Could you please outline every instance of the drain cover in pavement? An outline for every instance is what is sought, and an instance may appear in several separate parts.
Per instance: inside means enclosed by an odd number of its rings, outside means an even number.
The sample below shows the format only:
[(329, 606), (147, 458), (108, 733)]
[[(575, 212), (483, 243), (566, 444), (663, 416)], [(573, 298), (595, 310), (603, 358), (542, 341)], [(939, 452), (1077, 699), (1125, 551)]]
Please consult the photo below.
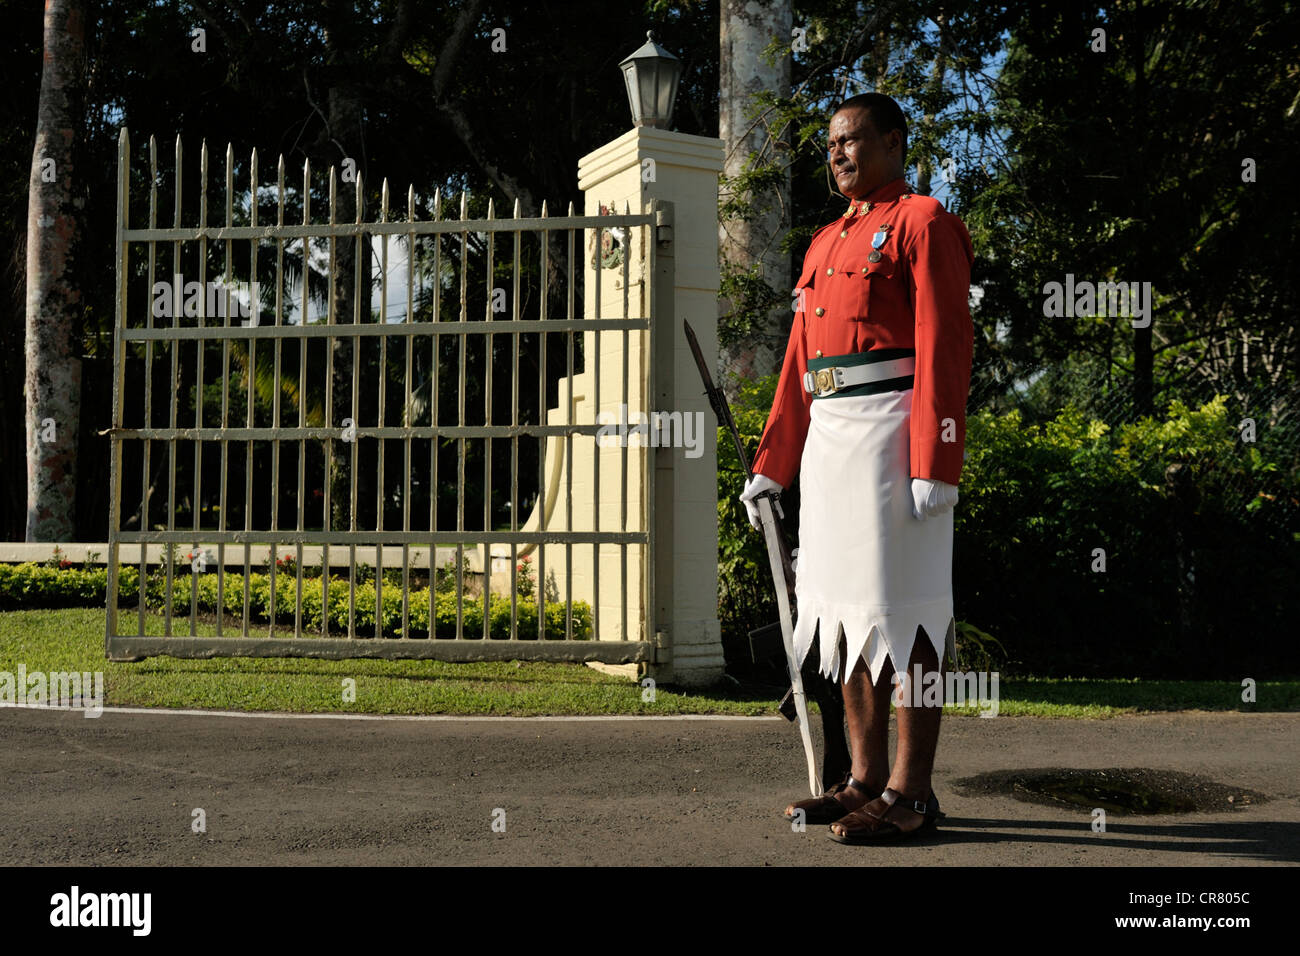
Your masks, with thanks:
[(1201, 812), (1221, 812), (1264, 802), (1266, 795), (1248, 789), (1227, 786), (1205, 778), (1181, 772), (1138, 768), (1094, 770), (1048, 768), (1038, 769), (993, 771), (955, 781), (955, 787), (968, 795), (999, 794), (1012, 796), (1025, 802), (1090, 810), (1100, 807), (1115, 815), (1179, 814)]

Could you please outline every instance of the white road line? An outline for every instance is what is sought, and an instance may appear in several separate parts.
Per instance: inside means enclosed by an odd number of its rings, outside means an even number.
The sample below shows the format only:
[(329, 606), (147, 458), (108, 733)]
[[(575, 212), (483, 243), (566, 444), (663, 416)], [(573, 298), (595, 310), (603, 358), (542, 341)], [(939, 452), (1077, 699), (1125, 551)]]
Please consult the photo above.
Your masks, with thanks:
[[(559, 722), (640, 721), (741, 721), (784, 720), (778, 715), (752, 717), (740, 715), (557, 715), (516, 716), (476, 715), (382, 715), (314, 713), (249, 712), (188, 709), (113, 707), (106, 706), (101, 709), (103, 714), (175, 715), (283, 719), (325, 719), (342, 720), (446, 722), (451, 721), (498, 722), (542, 721)], [(32, 710), (82, 711), (87, 708), (59, 705), (22, 705), (0, 701), (0, 708), (18, 708)]]

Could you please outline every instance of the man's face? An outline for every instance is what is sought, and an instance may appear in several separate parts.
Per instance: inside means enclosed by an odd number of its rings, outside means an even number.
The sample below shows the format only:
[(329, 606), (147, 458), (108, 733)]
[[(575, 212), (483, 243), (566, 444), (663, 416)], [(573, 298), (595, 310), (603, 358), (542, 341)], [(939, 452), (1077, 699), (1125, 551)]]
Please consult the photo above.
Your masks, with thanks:
[(883, 136), (878, 133), (867, 111), (863, 109), (847, 109), (836, 113), (830, 121), (828, 160), (839, 191), (849, 199), (861, 199), (880, 187), (902, 175), (901, 132), (895, 129)]

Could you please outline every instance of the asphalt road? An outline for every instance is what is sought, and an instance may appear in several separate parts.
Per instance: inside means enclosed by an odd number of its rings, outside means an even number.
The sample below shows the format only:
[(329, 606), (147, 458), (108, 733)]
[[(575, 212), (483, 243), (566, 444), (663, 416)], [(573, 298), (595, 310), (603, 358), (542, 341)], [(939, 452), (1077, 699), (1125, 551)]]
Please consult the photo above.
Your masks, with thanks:
[[(934, 785), (948, 818), (934, 840), (891, 847), (845, 847), (828, 840), (822, 825), (797, 834), (778, 815), (786, 801), (806, 795), (802, 756), (794, 728), (779, 719), (515, 719), (365, 720), (106, 712), (96, 720), (68, 711), (0, 708), (0, 855), (6, 865), (197, 865), (210, 864), (367, 865), (626, 864), (820, 865), (845, 864), (1114, 866), (1296, 864), (1300, 853), (1300, 714), (1177, 714), (1092, 720), (1025, 718), (944, 718)], [(1269, 795), (1266, 802), (1221, 812), (1173, 816), (1110, 817), (1105, 833), (1093, 833), (1088, 811), (1024, 803), (1007, 795), (964, 795), (954, 781), (985, 771), (1032, 767), (1142, 767), (1185, 771)], [(207, 832), (193, 832), (194, 810), (202, 809)]]

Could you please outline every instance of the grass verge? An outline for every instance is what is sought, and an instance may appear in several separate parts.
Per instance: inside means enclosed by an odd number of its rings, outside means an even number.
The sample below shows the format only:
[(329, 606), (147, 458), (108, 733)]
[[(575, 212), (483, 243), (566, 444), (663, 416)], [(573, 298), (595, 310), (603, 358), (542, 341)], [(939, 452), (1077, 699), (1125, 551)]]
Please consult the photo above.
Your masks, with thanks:
[[(103, 671), (106, 705), (313, 713), (525, 715), (632, 715), (723, 714), (772, 716), (782, 689), (740, 686), (730, 682), (699, 693), (659, 686), (653, 702), (642, 701), (642, 687), (629, 679), (603, 674), (582, 665), (535, 662), (448, 663), (436, 661), (317, 660), (300, 658), (182, 660), (157, 656), (138, 663), (109, 663), (103, 656), (104, 611), (79, 608), (0, 612), (0, 670), (15, 674), (20, 663), (28, 672)], [(1195, 710), (1235, 712), (1300, 710), (1300, 681), (1259, 682), (1255, 705), (1241, 702), (1241, 685), (1235, 682), (1026, 679), (1000, 682), (1000, 716), (1105, 717), (1160, 711)], [(343, 682), (349, 677), (356, 681), (356, 701), (344, 701)], [(162, 617), (148, 615), (146, 633), (162, 635)], [(174, 633), (188, 633), (188, 618), (173, 620)], [(198, 633), (215, 633), (212, 624), (198, 622)]]

